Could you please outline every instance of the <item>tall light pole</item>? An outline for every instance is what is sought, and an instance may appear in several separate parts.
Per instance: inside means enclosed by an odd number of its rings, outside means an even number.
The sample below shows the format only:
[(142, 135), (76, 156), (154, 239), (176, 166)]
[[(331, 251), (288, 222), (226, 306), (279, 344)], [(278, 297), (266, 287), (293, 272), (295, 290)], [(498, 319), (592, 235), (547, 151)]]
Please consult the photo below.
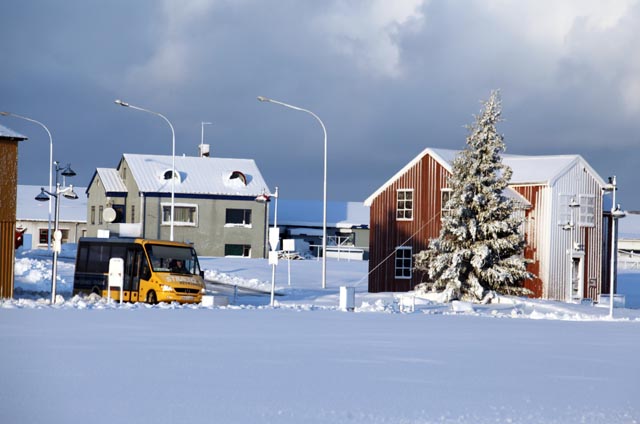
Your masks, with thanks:
[(626, 213), (620, 209), (620, 205), (616, 205), (616, 195), (617, 187), (616, 176), (614, 176), (609, 178), (609, 184), (603, 190), (612, 192), (611, 223), (611, 244), (610, 267), (610, 294), (609, 317), (613, 319), (613, 310), (615, 289), (614, 284), (616, 273), (617, 236), (617, 230), (616, 228), (617, 220), (626, 216)]
[[(61, 169), (56, 161), (56, 188), (54, 193), (41, 188), (41, 192), (34, 199), (38, 201), (49, 201), (52, 196), (55, 200), (55, 218), (53, 242), (53, 257), (52, 266), (51, 289), (51, 303), (55, 304), (56, 299), (57, 267), (58, 254), (61, 252), (62, 233), (59, 229), (60, 195), (70, 199), (76, 199), (78, 198), (77, 194), (73, 191), (73, 185), (62, 189), (58, 180), (58, 173)], [(63, 169), (62, 176), (73, 176), (77, 174), (67, 164), (67, 167)]]
[(324, 159), (323, 182), (323, 227), (322, 250), (322, 289), (326, 288), (326, 255), (327, 233), (327, 134), (325, 126), (320, 118), (314, 113), (309, 110), (295, 106), (282, 102), (261, 96), (258, 96), (257, 99), (262, 102), (268, 102), (276, 104), (295, 110), (304, 112), (310, 114), (319, 122), (322, 128), (324, 136)]
[[(271, 229), (272, 233), (269, 234), (269, 243), (271, 248), (271, 252), (276, 255), (274, 260), (276, 261), (271, 263), (272, 267), (272, 281), (270, 299), (270, 306), (274, 308), (275, 284), (275, 271), (277, 262), (277, 256), (279, 237), (279, 230), (277, 226), (278, 196), (279, 198), (279, 189), (276, 185), (275, 189), (275, 193), (271, 196), (264, 194), (259, 195), (255, 200), (260, 203), (266, 203), (270, 202), (271, 197), (275, 197), (274, 218), (274, 223)], [(271, 256), (269, 261), (271, 262)]]
[[(5, 116), (10, 116), (28, 121), (36, 124), (41, 126), (47, 132), (49, 139), (49, 191), (51, 192), (53, 189), (52, 185), (53, 173), (52, 167), (53, 165), (53, 144), (51, 132), (49, 130), (44, 124), (38, 121), (31, 118), (19, 115), (9, 112), (0, 112), (0, 115)], [(51, 248), (51, 231), (52, 209), (52, 202), (49, 197), (48, 212), (48, 227), (47, 242), (47, 246), (50, 251)]]
[(163, 115), (159, 113), (136, 106), (132, 105), (121, 100), (115, 100), (115, 103), (121, 106), (130, 108), (153, 114), (160, 117), (166, 121), (169, 126), (171, 130), (172, 136), (172, 167), (171, 190), (170, 222), (170, 241), (174, 241), (174, 227), (175, 185), (175, 180), (176, 176), (175, 169), (175, 133), (174, 128), (169, 120)]

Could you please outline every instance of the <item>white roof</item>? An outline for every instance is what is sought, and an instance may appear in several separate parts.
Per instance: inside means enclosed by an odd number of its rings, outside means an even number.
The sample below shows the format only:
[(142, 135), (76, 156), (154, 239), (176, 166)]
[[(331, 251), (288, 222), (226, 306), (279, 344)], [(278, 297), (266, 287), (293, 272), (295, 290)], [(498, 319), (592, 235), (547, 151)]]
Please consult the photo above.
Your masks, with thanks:
[(18, 139), (25, 140), (28, 138), (27, 137), (8, 128), (2, 125), (0, 125), (0, 138), (5, 138)]
[[(175, 156), (176, 175), (180, 177), (175, 180), (175, 193), (182, 194), (245, 196), (257, 196), (263, 193), (271, 194), (254, 160), (244, 159)], [(123, 158), (126, 162), (141, 192), (149, 193), (153, 192), (171, 193), (171, 179), (164, 179), (165, 172), (172, 170), (172, 155), (162, 155), (124, 154)]]
[[(17, 190), (17, 204), (16, 217), (18, 221), (22, 220), (27, 221), (48, 221), (49, 217), (49, 202), (41, 202), (34, 199), (41, 191), (41, 186), (31, 185), (18, 185)], [(73, 190), (78, 195), (78, 199), (68, 199), (61, 196), (59, 221), (63, 222), (86, 222), (87, 210), (87, 198), (85, 194), (86, 188), (73, 186)], [(51, 221), (55, 218), (55, 211), (53, 210), (55, 203), (55, 198), (52, 203)], [(48, 186), (44, 188), (48, 190)]]
[[(606, 183), (580, 155), (571, 155), (529, 156), (503, 154), (502, 159), (504, 164), (509, 166), (513, 172), (510, 184), (545, 184), (552, 185), (554, 181), (570, 169), (576, 162), (580, 162), (602, 186)], [(365, 200), (365, 205), (371, 205), (374, 199), (396, 180), (423, 158), (427, 154), (431, 156), (447, 170), (451, 172), (453, 163), (460, 151), (458, 150), (428, 148), (423, 151)], [(523, 197), (512, 193), (504, 192), (507, 197), (522, 201)]]
[[(395, 181), (407, 172), (411, 168), (421, 160), (425, 155), (429, 155), (448, 171), (451, 173), (453, 162), (460, 151), (456, 150), (444, 149), (426, 148), (399, 171), (390, 179), (364, 201), (365, 206), (371, 206), (373, 200)], [(508, 187), (505, 191), (505, 196), (521, 203), (526, 206), (530, 206), (530, 202), (516, 191)]]
[(106, 193), (126, 193), (127, 189), (119, 174), (118, 170), (111, 168), (97, 168), (96, 171), (101, 180)]
[[(322, 227), (323, 209), (323, 202), (319, 200), (298, 200), (278, 199), (278, 224), (281, 225), (307, 227)], [(360, 202), (349, 202), (327, 201), (327, 226), (339, 228), (368, 227), (370, 218), (369, 207), (365, 206)], [(274, 212), (273, 209), (270, 213), (271, 225), (273, 222)]]
[(617, 221), (619, 226), (618, 230), (619, 232), (618, 234), (620, 239), (640, 239), (640, 214), (636, 213), (628, 213), (624, 218)]

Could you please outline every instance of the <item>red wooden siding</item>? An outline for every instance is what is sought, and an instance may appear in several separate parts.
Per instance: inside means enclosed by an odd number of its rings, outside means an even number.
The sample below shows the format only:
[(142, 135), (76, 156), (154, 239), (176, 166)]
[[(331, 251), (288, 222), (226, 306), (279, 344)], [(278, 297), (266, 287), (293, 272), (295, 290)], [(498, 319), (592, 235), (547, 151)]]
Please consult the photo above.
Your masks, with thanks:
[[(428, 247), (429, 240), (438, 236), (440, 230), (441, 188), (448, 187), (447, 180), (450, 173), (429, 155), (425, 156), (390, 185), (373, 200), (370, 210), (370, 229), (369, 292), (398, 291), (409, 291), (423, 280), (423, 275), (414, 271), (411, 279), (395, 279), (395, 251), (398, 246), (411, 246), (414, 255)], [(397, 193), (398, 189), (414, 189), (414, 216), (412, 221), (396, 221), (396, 209)]]
[(543, 187), (539, 185), (528, 185), (524, 186), (510, 186), (524, 197), (531, 203), (531, 208), (525, 211), (525, 239), (526, 243), (524, 253), (524, 257), (531, 262), (527, 266), (527, 270), (537, 277), (525, 281), (524, 286), (534, 293), (530, 296), (538, 298), (543, 296), (543, 289), (544, 285), (540, 275), (541, 268), (540, 265), (540, 258), (538, 248), (538, 231), (537, 224), (539, 220), (540, 197)]

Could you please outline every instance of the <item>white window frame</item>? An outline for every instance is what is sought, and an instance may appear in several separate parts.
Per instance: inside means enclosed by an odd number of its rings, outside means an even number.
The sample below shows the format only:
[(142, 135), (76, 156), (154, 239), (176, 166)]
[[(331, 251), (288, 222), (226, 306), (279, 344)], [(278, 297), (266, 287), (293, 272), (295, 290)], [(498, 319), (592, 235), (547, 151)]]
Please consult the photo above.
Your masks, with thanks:
[(578, 225), (582, 227), (595, 227), (595, 195), (591, 194), (581, 194), (578, 196), (580, 208), (579, 208)]
[[(173, 226), (198, 227), (198, 222), (199, 212), (197, 204), (175, 203), (174, 206), (174, 219)], [(194, 222), (190, 222), (180, 221), (176, 220), (176, 208), (195, 208)], [(161, 226), (170, 226), (171, 224), (170, 213), (171, 203), (161, 203)], [(164, 219), (165, 215), (164, 211), (167, 207), (169, 210), (169, 219), (167, 220)]]
[[(413, 221), (414, 213), (415, 207), (414, 209), (415, 202), (414, 189), (397, 189), (396, 194), (396, 221)], [(406, 196), (407, 192), (411, 194), (411, 199), (407, 200)], [(406, 204), (409, 200), (411, 203), (411, 208), (407, 208)], [(400, 195), (401, 193), (405, 195), (403, 199), (400, 199)], [(402, 207), (400, 206), (402, 201)]]
[[(450, 188), (441, 188), (441, 219), (445, 217), (445, 216), (449, 216), (453, 210), (453, 209), (448, 208), (447, 209), (446, 204), (451, 198), (452, 189)], [(445, 193), (449, 194), (448, 195), (448, 198), (445, 202)]]
[(572, 199), (576, 198), (575, 194), (568, 194), (562, 193), (558, 195), (558, 225), (564, 225), (572, 222), (572, 209), (569, 205)]
[[(395, 279), (412, 279), (413, 259), (412, 246), (400, 246), (395, 248), (394, 267), (394, 273)], [(408, 276), (404, 271), (408, 270)], [(402, 256), (398, 255), (402, 251)], [(406, 261), (409, 261), (407, 267)]]

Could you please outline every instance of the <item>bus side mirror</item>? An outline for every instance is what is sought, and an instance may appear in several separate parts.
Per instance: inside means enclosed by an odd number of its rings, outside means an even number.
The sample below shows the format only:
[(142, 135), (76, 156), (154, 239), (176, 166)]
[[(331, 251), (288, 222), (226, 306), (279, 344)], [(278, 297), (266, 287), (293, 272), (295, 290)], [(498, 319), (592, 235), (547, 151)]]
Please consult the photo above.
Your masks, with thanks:
[(204, 270), (200, 270), (200, 277), (204, 279), (204, 274), (205, 274)]

